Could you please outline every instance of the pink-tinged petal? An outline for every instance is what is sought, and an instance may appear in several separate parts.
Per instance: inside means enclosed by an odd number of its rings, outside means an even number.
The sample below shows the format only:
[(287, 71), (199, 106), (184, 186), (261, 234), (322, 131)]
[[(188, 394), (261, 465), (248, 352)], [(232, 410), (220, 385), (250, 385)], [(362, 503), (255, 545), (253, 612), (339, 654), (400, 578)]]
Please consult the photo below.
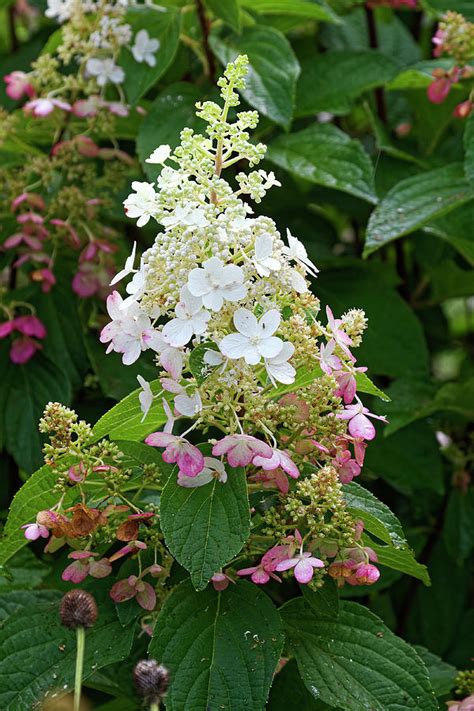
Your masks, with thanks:
[(266, 584), (269, 580), (270, 579), (270, 575), (265, 571), (259, 567), (251, 576), (251, 580), (256, 584)]
[(228, 576), (222, 573), (217, 573), (212, 576), (211, 581), (213, 586), (216, 591), (223, 591), (228, 587), (231, 580)]
[(279, 572), (282, 572), (294, 567), (300, 562), (300, 558), (294, 557), (296, 558), (288, 558), (285, 560), (281, 561), (277, 564), (275, 569)]
[(41, 339), (45, 338), (47, 334), (46, 329), (40, 319), (33, 315), (17, 317), (14, 322), (16, 329), (24, 335), (29, 336), (33, 336)]
[(190, 477), (195, 477), (204, 469), (205, 463), (203, 454), (197, 448), (189, 444), (185, 451), (182, 451), (177, 458), (177, 463), (181, 472)]
[(281, 561), (288, 559), (289, 547), (288, 545), (278, 545), (271, 548), (264, 554), (262, 558), (261, 563), (264, 569), (268, 571), (276, 569), (276, 565)]
[(142, 581), (143, 589), (138, 591), (136, 595), (136, 599), (139, 605), (144, 609), (148, 611), (152, 611), (155, 607), (156, 603), (156, 594), (154, 588), (148, 583)]
[(307, 584), (312, 579), (314, 570), (312, 565), (309, 561), (309, 559), (301, 559), (295, 567), (294, 574), (297, 581), (302, 584)]
[(89, 570), (89, 565), (84, 563), (80, 561), (76, 561), (66, 567), (62, 574), (62, 580), (72, 582), (76, 584), (80, 583), (87, 577)]
[(92, 553), (91, 551), (73, 551), (67, 556), (70, 558), (74, 560), (85, 560), (97, 555), (96, 553)]
[(106, 577), (112, 572), (112, 567), (109, 561), (105, 558), (97, 561), (91, 561), (89, 574), (93, 577), (98, 579)]
[(427, 94), (429, 101), (435, 104), (439, 104), (444, 102), (450, 92), (452, 81), (446, 77), (441, 77), (432, 82), (427, 89)]
[(42, 346), (37, 342), (25, 336), (15, 339), (12, 344), (10, 351), (10, 358), (12, 362), (18, 365), (27, 363)]
[(112, 587), (109, 593), (110, 597), (116, 602), (119, 603), (134, 598), (137, 592), (136, 586), (131, 584), (128, 579), (124, 579), (115, 583)]
[(319, 559), (312, 556), (311, 556), (306, 559), (313, 567), (314, 568), (321, 568), (325, 567), (325, 565), (323, 561)]
[(253, 458), (252, 464), (255, 466), (260, 467), (266, 471), (271, 471), (277, 468), (280, 464), (280, 456), (278, 451), (274, 451), (271, 458), (263, 457), (260, 455), (258, 455)]
[(162, 432), (156, 432), (151, 434), (145, 438), (145, 443), (152, 446), (161, 447), (166, 447), (177, 439), (176, 435), (169, 434)]
[(15, 322), (14, 320), (10, 320), (0, 324), (0, 338), (3, 338), (11, 334), (15, 329)]
[(374, 584), (378, 580), (380, 576), (380, 572), (374, 565), (362, 563), (357, 567), (355, 572), (355, 576), (359, 584)]
[(247, 568), (238, 570), (236, 575), (243, 576), (250, 575), (254, 573), (258, 570), (258, 566), (255, 566)]
[(364, 414), (360, 413), (350, 420), (348, 428), (349, 432), (352, 436), (371, 441), (376, 436), (376, 432), (375, 428), (368, 418)]

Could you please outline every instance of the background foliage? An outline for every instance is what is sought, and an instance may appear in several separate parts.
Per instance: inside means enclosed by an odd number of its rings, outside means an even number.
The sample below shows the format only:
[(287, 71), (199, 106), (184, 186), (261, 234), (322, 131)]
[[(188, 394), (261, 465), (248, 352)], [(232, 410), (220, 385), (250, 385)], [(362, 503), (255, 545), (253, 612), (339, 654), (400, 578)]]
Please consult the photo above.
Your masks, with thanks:
[[(214, 81), (224, 63), (246, 52), (252, 69), (243, 100), (264, 115), (256, 138), (269, 145), (266, 168), (274, 171), (284, 187), (265, 199), (265, 213), (300, 237), (322, 273), (313, 286), (318, 297), (339, 313), (352, 306), (365, 308), (370, 325), (358, 359), (368, 365), (373, 381), (389, 395), (391, 403), (374, 399), (370, 406), (391, 422), (368, 449), (363, 484), (395, 512), (420, 565), (400, 557), (372, 588), (344, 589), (339, 609), (329, 593), (287, 601), (272, 589), (273, 602), (284, 603), (281, 623), (266, 594), (245, 582), (231, 588), (225, 597), (211, 589), (189, 596), (190, 582), (182, 582), (167, 601), (156, 624), (164, 631), (152, 643), (150, 652), (172, 668), (176, 678), (166, 708), (263, 708), (286, 628), (288, 653), (297, 656), (276, 677), (267, 707), (273, 711), (298, 703), (302, 709), (391, 709), (402, 708), (437, 709), (427, 679), (415, 664), (411, 643), (425, 663), (439, 703), (452, 696), (456, 670), (470, 666), (474, 633), (471, 578), (474, 541), (474, 491), (472, 485), (472, 434), (467, 426), (474, 415), (473, 315), (474, 114), (463, 120), (452, 117), (453, 107), (468, 98), (471, 80), (455, 84), (448, 101), (436, 106), (426, 98), (432, 70), (441, 62), (431, 57), (431, 39), (441, 12), (455, 9), (474, 22), (474, 8), (469, 0), (423, 0), (416, 11), (370, 8), (351, 0), (233, 0), (163, 3), (165, 14), (143, 6), (132, 13), (131, 20), (162, 41), (155, 68), (134, 64), (124, 55), (126, 101), (146, 110), (116, 121), (113, 137), (96, 130), (95, 142), (114, 143), (139, 161), (128, 168), (130, 179), (154, 179), (157, 167), (143, 162), (159, 143), (176, 145), (183, 126), (200, 127), (194, 115), (194, 101), (215, 95)], [(0, 686), (1, 708), (26, 709), (48, 688), (71, 683), (73, 658), (56, 650), (63, 637), (51, 605), (68, 585), (60, 580), (60, 566), (38, 549), (24, 549), (19, 525), (47, 503), (52, 477), (41, 465), (41, 440), (36, 423), (49, 399), (71, 405), (92, 424), (136, 386), (136, 368), (124, 369), (116, 353), (106, 358), (96, 336), (106, 314), (101, 300), (84, 301), (70, 289), (74, 270), (66, 255), (56, 270), (57, 285), (47, 294), (37, 284), (15, 285), (11, 253), (0, 252), (3, 298), (29, 299), (48, 329), (43, 350), (23, 366), (9, 362), (7, 344), (0, 340), (0, 442), (2, 446), (0, 494), (3, 516), (23, 481), (29, 486), (16, 497), (0, 554), (4, 566), (0, 580), (0, 678), (14, 674), (15, 688)], [(86, 666), (86, 683), (99, 708), (128, 710), (138, 707), (123, 667), (144, 653), (148, 640), (134, 634), (138, 609), (118, 610), (104, 592), (103, 610)], [(57, 39), (57, 25), (43, 17), (44, 4), (31, 2), (41, 13), (29, 28), (16, 16), (14, 3), (0, 2), (1, 73), (23, 69)], [(49, 122), (26, 117), (1, 88), (2, 107), (19, 118), (15, 130), (0, 147), (3, 171), (50, 151), (54, 138)], [(138, 406), (127, 401), (100, 421), (94, 432), (118, 440), (139, 440), (150, 430), (143, 427)], [(138, 231), (123, 216), (121, 190), (110, 196), (106, 219), (118, 232), (119, 264), (134, 238), (145, 248), (154, 240), (153, 228)], [(213, 573), (217, 553), (209, 560), (196, 540), (196, 550), (186, 547), (188, 557), (198, 556), (193, 581), (197, 587)], [(353, 485), (354, 509), (367, 511), (366, 528), (381, 538), (400, 535), (391, 517), (382, 533), (369, 529), (373, 503), (361, 502), (359, 487)], [(12, 233), (12, 215), (5, 201), (0, 217), (0, 242)], [(163, 526), (179, 502), (164, 490)], [(170, 537), (169, 545), (178, 560), (185, 541)], [(228, 640), (239, 640), (239, 677), (235, 677), (235, 648)], [(178, 650), (173, 640), (177, 629), (182, 629)], [(370, 693), (384, 678), (383, 693)], [(375, 652), (374, 641), (383, 636), (383, 647)]]

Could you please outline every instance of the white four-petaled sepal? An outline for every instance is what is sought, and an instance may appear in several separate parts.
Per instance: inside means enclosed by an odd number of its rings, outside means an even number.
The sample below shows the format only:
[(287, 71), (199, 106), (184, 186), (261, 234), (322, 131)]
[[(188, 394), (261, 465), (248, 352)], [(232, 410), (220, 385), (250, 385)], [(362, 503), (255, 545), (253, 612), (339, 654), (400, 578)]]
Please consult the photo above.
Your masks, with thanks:
[(290, 384), (294, 382), (296, 374), (296, 370), (291, 364), (287, 362), (293, 355), (295, 350), (294, 345), (290, 342), (284, 342), (280, 351), (274, 358), (265, 358), (265, 365), (269, 378), (276, 387), (276, 381), (277, 381), (283, 384)]
[(244, 298), (247, 292), (247, 288), (244, 284), (244, 273), (241, 267), (233, 264), (225, 264), (219, 257), (212, 257), (203, 263), (201, 267), (191, 270), (188, 276), (188, 289), (193, 296), (201, 297), (204, 307), (216, 312), (221, 309), (225, 301), (236, 302)]
[(281, 264), (279, 260), (272, 256), (274, 244), (273, 243), (273, 238), (268, 233), (264, 233), (257, 236), (255, 242), (253, 261), (258, 274), (262, 277), (268, 277), (272, 271), (279, 271), (281, 268)]
[(223, 355), (231, 359), (244, 358), (247, 364), (254, 365), (259, 363), (262, 359), (273, 358), (280, 352), (283, 346), (283, 341), (273, 335), (277, 330), (280, 324), (281, 316), (279, 311), (273, 308), (269, 311), (258, 321), (254, 314), (247, 309), (241, 308), (234, 313), (233, 321), (238, 333), (233, 333), (224, 337), (219, 345), (220, 350)]
[(150, 164), (163, 164), (169, 157), (171, 153), (171, 147), (167, 144), (163, 144), (156, 148), (153, 152), (145, 161)]

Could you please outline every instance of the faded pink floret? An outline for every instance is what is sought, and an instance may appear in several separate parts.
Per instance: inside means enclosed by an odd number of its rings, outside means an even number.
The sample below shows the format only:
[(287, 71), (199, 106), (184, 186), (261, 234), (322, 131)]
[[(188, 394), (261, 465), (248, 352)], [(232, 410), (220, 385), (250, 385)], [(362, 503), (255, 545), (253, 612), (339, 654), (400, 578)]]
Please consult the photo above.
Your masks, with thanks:
[(34, 340), (26, 336), (24, 336), (14, 340), (10, 349), (10, 358), (13, 363), (20, 365), (27, 363), (34, 355), (38, 350), (42, 349), (41, 344)]
[(338, 472), (339, 479), (341, 483), (346, 484), (359, 475), (361, 471), (361, 467), (354, 458), (353, 460), (348, 449), (337, 454), (335, 459), (334, 464)]
[(228, 463), (232, 467), (244, 467), (249, 465), (255, 457), (259, 455), (264, 458), (268, 459), (272, 457), (273, 451), (269, 445), (258, 439), (252, 436), (241, 434), (229, 435), (218, 441), (213, 447), (212, 454), (216, 456), (226, 455)]
[(98, 579), (106, 577), (112, 572), (112, 567), (108, 559), (103, 558), (97, 561), (93, 559), (99, 554), (89, 551), (73, 551), (67, 556), (75, 561), (68, 565), (62, 573), (62, 580), (77, 583), (82, 582), (88, 575)]
[(216, 573), (211, 577), (211, 582), (213, 586), (216, 591), (223, 591), (228, 587), (230, 583), (234, 583), (234, 581), (227, 575), (221, 572), (220, 573)]
[(30, 99), (35, 95), (35, 91), (28, 79), (28, 75), (25, 72), (16, 70), (7, 75), (4, 76), (4, 80), (6, 84), (6, 92), (9, 97), (14, 100), (18, 100), (27, 95)]
[(375, 428), (368, 418), (375, 418), (387, 424), (387, 420), (385, 416), (379, 416), (372, 413), (359, 402), (359, 404), (347, 405), (342, 413), (337, 413), (336, 418), (349, 421), (348, 428), (350, 434), (354, 437), (369, 441), (375, 438), (376, 434)]
[(199, 449), (190, 443), (184, 438), (163, 432), (156, 432), (149, 435), (144, 441), (151, 446), (166, 447), (162, 455), (164, 461), (168, 463), (177, 463), (180, 471), (187, 476), (191, 477), (195, 477), (203, 470), (205, 465), (204, 456)]
[(24, 335), (42, 339), (46, 337), (47, 333), (45, 326), (39, 318), (33, 315), (24, 315), (26, 316), (21, 316), (14, 319), (14, 328)]
[(270, 458), (264, 456), (258, 455), (253, 458), (252, 463), (266, 471), (272, 471), (280, 468), (290, 476), (296, 480), (300, 474), (296, 465), (286, 451), (277, 449), (274, 449)]
[(278, 468), (271, 471), (266, 471), (262, 470), (252, 474), (249, 478), (250, 481), (260, 484), (264, 488), (277, 488), (282, 494), (286, 495), (289, 490), (289, 484), (288, 479), (285, 473), (282, 469)]
[(380, 572), (377, 567), (369, 563), (360, 563), (354, 568), (354, 573), (347, 578), (347, 582), (352, 585), (364, 585), (362, 584), (370, 585), (376, 583), (380, 576)]
[(430, 102), (435, 104), (439, 104), (444, 102), (451, 90), (452, 82), (449, 78), (445, 77), (441, 77), (436, 79), (428, 86), (427, 91), (427, 95)]
[(71, 111), (71, 105), (61, 99), (47, 98), (36, 98), (26, 103), (23, 109), (25, 113), (30, 114), (37, 118), (47, 117), (55, 108), (65, 111)]
[(332, 337), (335, 342), (341, 349), (351, 360), (355, 360), (348, 347), (350, 345), (352, 345), (352, 340), (344, 330), (343, 327), (343, 323), (341, 319), (334, 319), (333, 312), (328, 305), (326, 308), (326, 313), (328, 321), (328, 328), (330, 329)]
[(118, 603), (135, 598), (138, 604), (145, 610), (151, 611), (155, 608), (156, 602), (156, 594), (154, 589), (151, 584), (147, 583), (137, 576), (132, 575), (125, 579), (121, 580), (114, 584), (109, 593), (111, 598)]
[(49, 538), (49, 531), (47, 527), (37, 522), (23, 525), (21, 528), (25, 529), (25, 538), (31, 541), (37, 540), (39, 537), (45, 538)]
[(332, 338), (327, 344), (321, 343), (320, 348), (320, 366), (324, 373), (331, 375), (334, 370), (339, 370), (342, 366), (341, 360), (333, 353), (336, 346), (336, 343)]
[(276, 571), (281, 572), (294, 568), (294, 574), (297, 581), (302, 584), (307, 584), (312, 579), (315, 568), (320, 568), (324, 567), (324, 562), (315, 557), (314, 558), (310, 552), (304, 552), (301, 546), (299, 554), (281, 561), (276, 565)]
[[(338, 397), (342, 397), (345, 404), (351, 404), (356, 394), (357, 386), (355, 372), (346, 372), (342, 371), (334, 373), (338, 386), (334, 394)], [(359, 367), (354, 370), (360, 372), (364, 372), (368, 369), (365, 367)]]

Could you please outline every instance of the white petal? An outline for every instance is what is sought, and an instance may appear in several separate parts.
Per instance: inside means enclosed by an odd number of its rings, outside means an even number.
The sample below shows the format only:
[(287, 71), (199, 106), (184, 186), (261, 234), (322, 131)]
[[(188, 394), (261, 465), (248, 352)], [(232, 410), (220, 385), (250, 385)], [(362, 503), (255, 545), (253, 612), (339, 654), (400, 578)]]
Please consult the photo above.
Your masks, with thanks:
[(250, 337), (256, 336), (258, 333), (258, 323), (254, 314), (246, 308), (239, 308), (234, 314), (233, 320), (236, 328), (239, 332), (245, 336)]
[(232, 359), (237, 359), (244, 356), (249, 347), (249, 342), (247, 338), (240, 334), (229, 334), (223, 338), (219, 345), (221, 353), (225, 356)]
[(262, 338), (266, 338), (273, 335), (277, 330), (280, 324), (281, 320), (281, 316), (280, 312), (276, 309), (271, 309), (263, 315), (259, 322), (259, 332)]
[(162, 331), (164, 341), (173, 347), (180, 347), (186, 345), (192, 337), (193, 333), (193, 329), (190, 322), (179, 319), (174, 319), (166, 323)]
[(258, 352), (265, 358), (273, 358), (279, 354), (283, 346), (283, 342), (280, 338), (272, 336), (272, 337), (261, 340), (258, 346)]

